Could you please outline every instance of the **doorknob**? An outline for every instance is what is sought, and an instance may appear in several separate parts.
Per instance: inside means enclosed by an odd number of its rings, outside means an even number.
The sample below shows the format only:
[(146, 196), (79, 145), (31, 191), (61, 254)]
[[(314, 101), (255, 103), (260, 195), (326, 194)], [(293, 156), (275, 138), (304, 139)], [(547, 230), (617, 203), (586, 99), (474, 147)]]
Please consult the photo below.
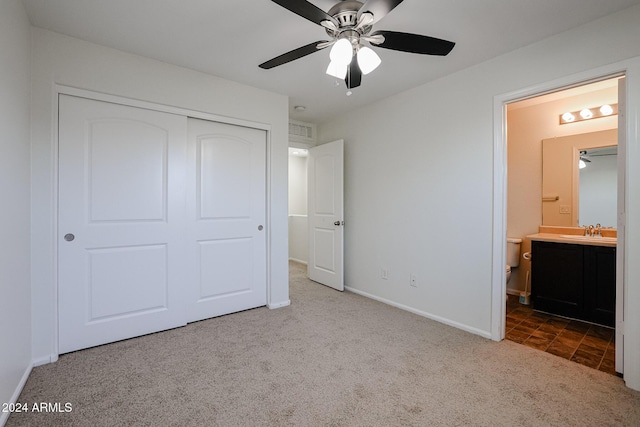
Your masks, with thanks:
[(64, 236), (64, 240), (69, 242), (74, 240), (75, 238), (74, 234), (69, 233)]
[(335, 226), (339, 226), (341, 225), (341, 221), (335, 221), (334, 224)]

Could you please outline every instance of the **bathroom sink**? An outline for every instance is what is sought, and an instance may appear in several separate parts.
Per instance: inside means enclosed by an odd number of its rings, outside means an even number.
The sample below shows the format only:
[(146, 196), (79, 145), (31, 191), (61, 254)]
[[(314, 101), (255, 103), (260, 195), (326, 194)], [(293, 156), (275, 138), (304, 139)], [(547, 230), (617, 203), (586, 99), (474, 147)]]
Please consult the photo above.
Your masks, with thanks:
[(579, 240), (594, 241), (612, 242), (616, 242), (618, 238), (612, 237), (593, 236), (575, 235), (559, 235), (559, 237), (563, 238)]

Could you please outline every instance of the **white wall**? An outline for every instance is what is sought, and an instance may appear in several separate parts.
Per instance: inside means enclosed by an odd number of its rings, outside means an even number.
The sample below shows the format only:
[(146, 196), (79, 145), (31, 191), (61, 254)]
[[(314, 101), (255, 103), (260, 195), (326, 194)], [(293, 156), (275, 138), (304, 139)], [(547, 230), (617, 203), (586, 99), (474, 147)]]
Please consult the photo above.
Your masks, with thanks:
[(304, 263), (308, 262), (308, 228), (307, 205), (307, 157), (290, 154), (289, 159), (289, 259)]
[(289, 213), (291, 215), (307, 215), (307, 157), (290, 154), (288, 163), (289, 171), (288, 179)]
[(289, 259), (298, 262), (306, 264), (308, 261), (309, 244), (308, 239), (308, 215), (289, 215)]
[[(494, 130), (493, 104), (494, 98), (640, 55), (640, 6), (636, 6), (435, 81), (334, 119), (319, 126), (319, 140), (328, 141), (341, 138), (345, 140), (345, 235), (345, 279), (347, 287), (487, 337), (491, 336), (492, 308)], [(633, 313), (640, 313), (640, 257), (640, 178), (636, 177), (640, 158), (637, 133), (629, 134), (629, 207), (627, 221), (628, 291), (626, 300), (633, 326), (640, 324)], [(640, 389), (640, 329), (636, 328), (625, 339), (625, 379), (632, 387)], [(639, 115), (631, 98), (640, 99), (640, 69), (629, 70), (629, 100), (634, 121)], [(379, 278), (382, 265), (389, 269), (389, 281)], [(411, 272), (417, 275), (417, 289), (408, 286)], [(627, 343), (634, 349), (627, 353)]]
[[(16, 398), (31, 367), (30, 266), (29, 254), (30, 246), (30, 141), (29, 124), (30, 29), (28, 19), (20, 0), (1, 0), (0, 5), (0, 102), (0, 314), (0, 403), (9, 402)], [(8, 413), (0, 413), (0, 426), (7, 420)]]
[(270, 255), (268, 268), (271, 293), (268, 297), (268, 306), (275, 307), (288, 304), (287, 197), (288, 99), (282, 96), (183, 68), (118, 51), (33, 27), (32, 108), (32, 207), (32, 228), (33, 352), (36, 363), (43, 363), (56, 358), (56, 344), (55, 284), (56, 266), (54, 248), (56, 244), (56, 156), (55, 85), (59, 84), (93, 91), (270, 125), (270, 165), (268, 178), (270, 229)]

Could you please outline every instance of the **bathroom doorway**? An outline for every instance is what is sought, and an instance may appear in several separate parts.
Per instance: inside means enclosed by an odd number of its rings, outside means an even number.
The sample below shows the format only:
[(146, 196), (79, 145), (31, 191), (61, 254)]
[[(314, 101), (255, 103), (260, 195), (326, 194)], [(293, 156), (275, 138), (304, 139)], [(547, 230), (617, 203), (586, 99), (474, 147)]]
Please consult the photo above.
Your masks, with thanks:
[(289, 168), (288, 181), (288, 220), (289, 242), (289, 260), (302, 264), (306, 266), (308, 262), (308, 226), (307, 203), (307, 172), (308, 146), (304, 146), (299, 143), (294, 146), (290, 145), (288, 163)]
[[(616, 345), (620, 349), (621, 339), (617, 340), (613, 329), (538, 312), (530, 304), (531, 278), (531, 262), (521, 256), (531, 251), (531, 241), (526, 236), (538, 233), (541, 226), (555, 226), (576, 227), (583, 224), (579, 217), (589, 218), (587, 207), (579, 207), (580, 192), (579, 181), (589, 182), (585, 177), (575, 176), (569, 190), (573, 195), (560, 201), (558, 194), (546, 194), (543, 186), (545, 169), (549, 169), (552, 162), (544, 159), (543, 139), (553, 142), (557, 138), (608, 131), (617, 132), (619, 126), (617, 114), (601, 114), (598, 110), (592, 119), (580, 117), (582, 110), (598, 108), (607, 105), (618, 109), (618, 89), (621, 75), (597, 81), (526, 98), (506, 104), (506, 162), (507, 166), (506, 187), (506, 237), (523, 239), (518, 267), (511, 268), (511, 277), (506, 286), (508, 297), (504, 327), (504, 338), (613, 374), (622, 371), (622, 351), (615, 355)], [(615, 196), (620, 193), (623, 181), (618, 186)], [(566, 114), (567, 121), (562, 116), (566, 113), (573, 113), (573, 119)], [(576, 153), (590, 152), (577, 147)], [(618, 208), (613, 196), (614, 212)], [(615, 220), (608, 226), (616, 228)], [(617, 306), (623, 305), (620, 297)], [(571, 179), (573, 173), (565, 172)], [(618, 244), (618, 251), (622, 251), (622, 246)], [(615, 160), (606, 164), (617, 164)]]

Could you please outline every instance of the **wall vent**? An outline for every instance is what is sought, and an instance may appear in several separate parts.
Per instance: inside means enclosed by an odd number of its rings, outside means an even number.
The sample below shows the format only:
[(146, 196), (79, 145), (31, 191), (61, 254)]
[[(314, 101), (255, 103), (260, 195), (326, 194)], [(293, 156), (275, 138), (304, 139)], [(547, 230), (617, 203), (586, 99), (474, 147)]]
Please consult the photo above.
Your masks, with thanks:
[(293, 136), (297, 136), (305, 138), (313, 138), (313, 131), (312, 127), (293, 123), (289, 123), (289, 135)]
[(289, 121), (289, 140), (293, 141), (306, 142), (311, 143), (315, 142), (315, 125), (309, 123)]

